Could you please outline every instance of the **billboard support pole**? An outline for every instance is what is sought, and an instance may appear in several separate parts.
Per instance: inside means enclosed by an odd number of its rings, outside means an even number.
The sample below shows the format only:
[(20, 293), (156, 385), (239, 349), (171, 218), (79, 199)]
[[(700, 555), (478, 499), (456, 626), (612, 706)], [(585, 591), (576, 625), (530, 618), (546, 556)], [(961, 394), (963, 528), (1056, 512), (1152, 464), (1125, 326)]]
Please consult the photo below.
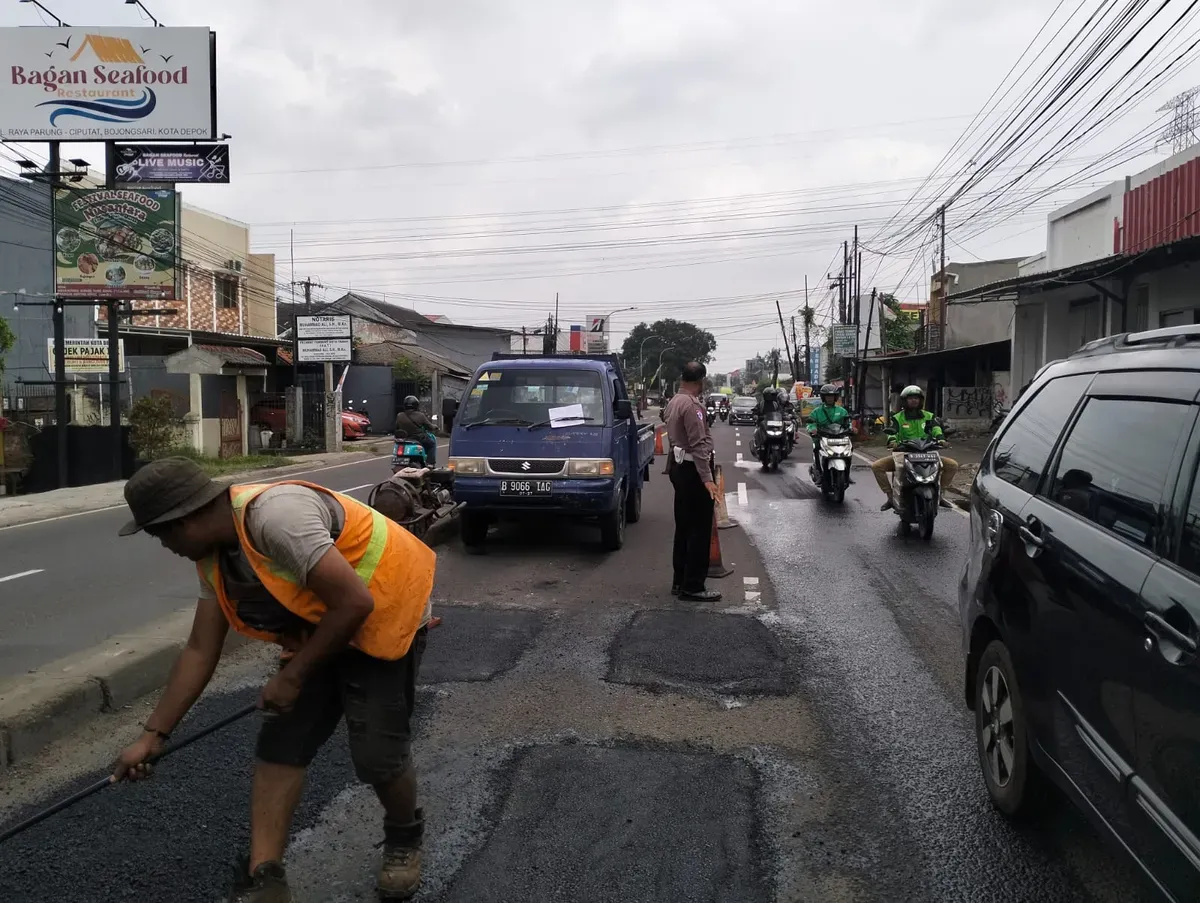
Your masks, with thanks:
[[(106, 302), (106, 312), (108, 347), (108, 374), (109, 406), (112, 458), (112, 480), (122, 479), (122, 447), (120, 425), (120, 400), (119, 303), (111, 299)], [(105, 141), (105, 186), (109, 189), (117, 188), (116, 157), (116, 141)]]
[(50, 277), (54, 296), (53, 321), (54, 354), (55, 410), (57, 445), (58, 488), (67, 488), (69, 482), (68, 429), (70, 411), (66, 385), (65, 356), (65, 308), (57, 294), (57, 256), (55, 210), (55, 196), (61, 164), (61, 144), (57, 141), (50, 141), (48, 151), (47, 176), (50, 227), (49, 242), (51, 261)]

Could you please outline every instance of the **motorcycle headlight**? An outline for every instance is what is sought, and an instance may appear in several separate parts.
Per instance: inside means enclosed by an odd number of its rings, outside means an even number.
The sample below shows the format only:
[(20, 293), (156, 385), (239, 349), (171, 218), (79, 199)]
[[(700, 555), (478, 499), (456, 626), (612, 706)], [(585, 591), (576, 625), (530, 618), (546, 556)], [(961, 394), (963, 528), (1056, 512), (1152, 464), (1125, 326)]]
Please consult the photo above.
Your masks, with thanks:
[(485, 473), (485, 466), (484, 459), (477, 458), (453, 457), (448, 460), (448, 468), (458, 474), (469, 475), (476, 475)]
[(610, 459), (571, 459), (568, 463), (567, 471), (569, 476), (580, 477), (599, 477), (612, 476), (615, 472), (614, 462)]
[(935, 481), (937, 477), (937, 474), (922, 474), (914, 472), (913, 471), (912, 476), (915, 482), (922, 483), (931, 483)]

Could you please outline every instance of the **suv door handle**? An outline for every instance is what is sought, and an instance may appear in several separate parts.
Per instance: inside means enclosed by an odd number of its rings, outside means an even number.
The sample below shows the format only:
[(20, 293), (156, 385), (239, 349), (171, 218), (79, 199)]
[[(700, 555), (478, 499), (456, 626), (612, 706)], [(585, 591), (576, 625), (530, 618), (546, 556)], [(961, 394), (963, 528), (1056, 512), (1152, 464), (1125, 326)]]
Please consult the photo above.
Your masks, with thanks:
[(1162, 617), (1154, 612), (1147, 612), (1144, 616), (1144, 621), (1150, 632), (1189, 653), (1195, 653), (1197, 649), (1197, 642), (1174, 627)]
[(1045, 539), (1033, 532), (1027, 524), (1022, 524), (1018, 529), (1018, 534), (1023, 541), (1036, 548), (1041, 549), (1045, 547), (1046, 543)]

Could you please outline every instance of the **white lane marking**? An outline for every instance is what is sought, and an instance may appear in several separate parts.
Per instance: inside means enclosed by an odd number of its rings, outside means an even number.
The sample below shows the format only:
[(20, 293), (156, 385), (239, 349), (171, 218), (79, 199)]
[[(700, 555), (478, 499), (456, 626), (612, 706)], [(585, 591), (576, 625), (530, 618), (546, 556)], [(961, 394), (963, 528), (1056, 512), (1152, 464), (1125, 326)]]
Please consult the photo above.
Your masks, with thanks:
[(745, 585), (752, 585), (757, 586), (759, 583), (759, 577), (744, 577), (743, 579)]
[(735, 446), (737, 447), (741, 447), (742, 444), (740, 440), (739, 440), (735, 442)]
[[(852, 455), (870, 466), (878, 459), (872, 459), (856, 451)], [(969, 518), (971, 513), (961, 508), (956, 504), (952, 504), (951, 510), (956, 512), (963, 516)]]
[(737, 488), (738, 502), (739, 506), (744, 507), (748, 505), (748, 492), (746, 483), (738, 483)]
[(743, 462), (743, 453), (737, 453), (736, 456), (736, 462), (734, 463), (739, 463), (739, 464)]
[(15, 580), (23, 577), (35, 575), (44, 572), (44, 569), (34, 569), (17, 573), (3, 577), (0, 577), (0, 583)]
[[(125, 504), (113, 505), (16, 524), (0, 526), (0, 532), (23, 527), (27, 527), (69, 519), (102, 512), (127, 508)], [(306, 471), (292, 472), (269, 478), (265, 477), (259, 478), (264, 482), (273, 482), (344, 467), (369, 464), (379, 461), (387, 461), (391, 455), (384, 454), (373, 458), (357, 461), (325, 466)], [(438, 446), (448, 448), (448, 444)]]
[(374, 487), (378, 483), (371, 483), (340, 490), (334, 490), (343, 494), (346, 494), (364, 489)]
[(745, 591), (745, 601), (748, 603), (758, 603), (761, 597), (761, 592), (755, 591)]

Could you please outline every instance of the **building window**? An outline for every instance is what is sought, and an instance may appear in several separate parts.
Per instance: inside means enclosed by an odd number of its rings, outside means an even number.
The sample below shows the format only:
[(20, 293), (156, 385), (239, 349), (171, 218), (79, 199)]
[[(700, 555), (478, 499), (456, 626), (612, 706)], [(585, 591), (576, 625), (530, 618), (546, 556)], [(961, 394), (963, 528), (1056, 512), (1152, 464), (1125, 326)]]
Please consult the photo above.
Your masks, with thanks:
[(1160, 327), (1163, 328), (1188, 325), (1195, 325), (1200, 323), (1200, 308), (1192, 308), (1188, 309), (1178, 310), (1164, 312), (1160, 314)]
[(217, 309), (236, 309), (238, 305), (238, 280), (218, 276), (215, 281)]

